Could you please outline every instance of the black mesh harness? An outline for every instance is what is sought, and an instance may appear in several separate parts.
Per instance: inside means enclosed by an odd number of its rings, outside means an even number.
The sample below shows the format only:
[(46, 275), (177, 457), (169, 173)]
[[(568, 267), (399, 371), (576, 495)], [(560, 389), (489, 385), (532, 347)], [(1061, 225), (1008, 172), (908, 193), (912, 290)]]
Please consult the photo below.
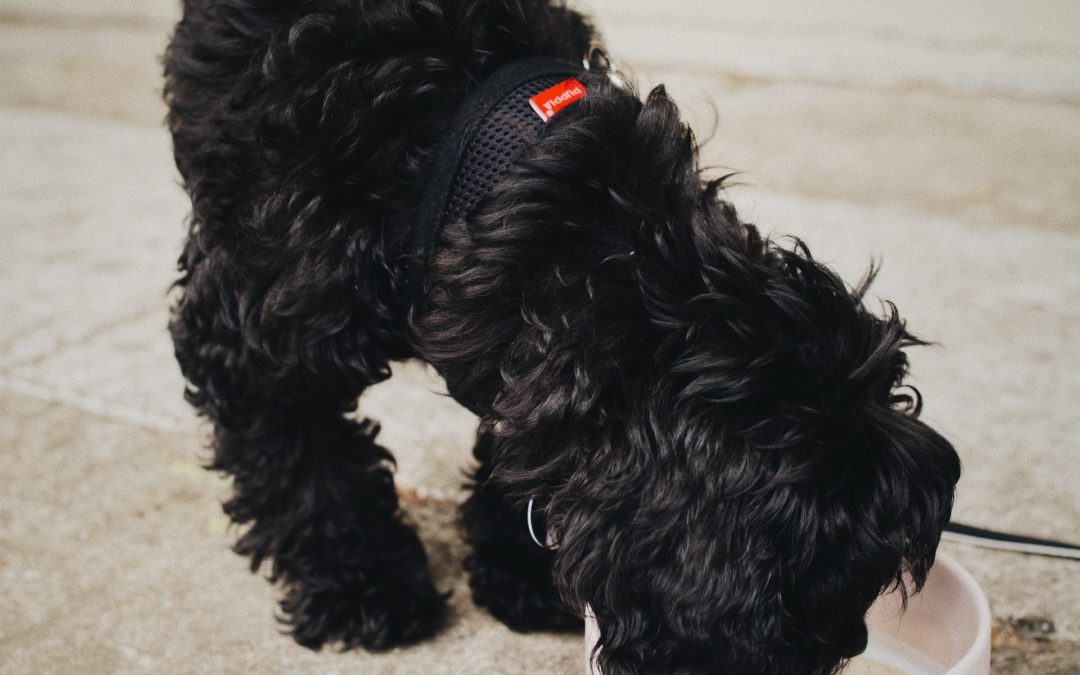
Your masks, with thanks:
[(467, 216), (491, 190), (520, 152), (541, 137), (547, 121), (532, 106), (529, 99), (583, 72), (583, 65), (553, 58), (530, 58), (512, 62), (500, 68), (482, 82), (468, 95), (456, 114), (449, 134), (437, 146), (416, 213), (412, 230), (413, 257), (409, 265), (408, 282), (414, 306), (424, 300), (423, 271), (432, 254), (440, 232), (447, 223)]

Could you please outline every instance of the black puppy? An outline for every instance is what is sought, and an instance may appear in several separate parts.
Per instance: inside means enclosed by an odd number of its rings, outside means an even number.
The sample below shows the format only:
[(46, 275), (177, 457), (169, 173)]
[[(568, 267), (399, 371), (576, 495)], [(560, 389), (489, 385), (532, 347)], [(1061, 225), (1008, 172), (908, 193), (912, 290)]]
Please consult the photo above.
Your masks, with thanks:
[[(363, 389), (391, 376), (390, 361), (421, 357), (439, 369), (452, 395), (480, 415), (475, 480), (461, 517), (473, 553), (466, 562), (475, 600), (514, 629), (580, 629), (583, 606), (590, 603), (601, 629), (599, 662), (605, 672), (829, 672), (866, 647), (863, 613), (881, 591), (909, 576), (920, 587), (950, 513), (960, 464), (950, 444), (920, 421), (918, 392), (899, 388), (908, 366), (903, 348), (918, 344), (891, 306), (879, 317), (862, 304), (874, 270), (852, 290), (797, 242), (791, 251), (763, 238), (719, 197), (721, 181), (702, 178), (694, 139), (661, 87), (641, 99), (588, 53), (597, 38), (585, 17), (549, 0), (189, 0), (166, 55), (166, 95), (177, 163), (194, 206), (171, 329), (190, 402), (214, 423), (213, 468), (232, 475), (235, 491), (224, 510), (246, 528), (235, 548), (283, 586), (283, 618), (301, 645), (385, 648), (433, 635), (445, 616), (445, 596), (433, 586), (418, 536), (401, 521), (388, 451), (375, 443), (377, 425), (352, 415)], [(526, 527), (526, 505), (544, 517), (556, 551), (538, 548)]]

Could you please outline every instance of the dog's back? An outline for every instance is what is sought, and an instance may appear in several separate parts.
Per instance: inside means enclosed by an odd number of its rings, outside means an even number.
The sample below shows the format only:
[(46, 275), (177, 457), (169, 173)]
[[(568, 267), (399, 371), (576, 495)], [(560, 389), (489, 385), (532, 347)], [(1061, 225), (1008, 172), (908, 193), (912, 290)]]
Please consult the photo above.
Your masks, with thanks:
[[(502, 64), (524, 56), (547, 55), (579, 60), (590, 42), (590, 29), (579, 15), (544, 0), (493, 1), (332, 0), (328, 2), (189, 1), (166, 54), (166, 96), (177, 164), (193, 201), (192, 239), (181, 261), (183, 286), (207, 256), (240, 272), (248, 295), (234, 303), (250, 329), (256, 326), (304, 342), (325, 332), (320, 316), (328, 304), (340, 304), (343, 287), (359, 287), (366, 307), (348, 306), (350, 314), (360, 310), (361, 331), (389, 356), (401, 356), (400, 306), (382, 306), (398, 295), (396, 270), (390, 261), (404, 250), (408, 219), (424, 180), (427, 160), (465, 94), (483, 77)], [(352, 273), (332, 288), (320, 287), (319, 273), (329, 266)], [(268, 334), (262, 350), (275, 361), (276, 337)], [(375, 378), (383, 365), (371, 363), (365, 378)]]

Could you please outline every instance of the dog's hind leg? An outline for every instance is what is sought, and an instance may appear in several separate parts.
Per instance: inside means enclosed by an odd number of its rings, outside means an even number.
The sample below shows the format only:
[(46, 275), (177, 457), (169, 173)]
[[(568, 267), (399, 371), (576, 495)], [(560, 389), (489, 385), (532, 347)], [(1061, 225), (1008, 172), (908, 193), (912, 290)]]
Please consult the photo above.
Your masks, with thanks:
[[(387, 60), (407, 69), (409, 61), (378, 52), (379, 44), (397, 50), (398, 39), (366, 37), (358, 6), (344, 1), (313, 3), (188, 0), (166, 55), (166, 99), (177, 164), (192, 202), (189, 237), (180, 261), (180, 290), (170, 327), (191, 403), (214, 424), (212, 467), (233, 477), (233, 494), (224, 507), (234, 523), (247, 527), (235, 546), (256, 568), (268, 561), (271, 577), (283, 586), (282, 619), (299, 643), (313, 647), (333, 642), (345, 647), (384, 648), (432, 635), (443, 619), (446, 599), (433, 586), (417, 534), (400, 519), (387, 452), (375, 443), (375, 425), (349, 417), (362, 390), (390, 376), (388, 361), (409, 357), (391, 261), (399, 257), (386, 222), (397, 211), (417, 169), (405, 158), (404, 139), (384, 137), (399, 100), (389, 93), (375, 96), (393, 112), (373, 109), (372, 84), (361, 75)], [(364, 19), (380, 17), (410, 26), (393, 12), (374, 11)], [(402, 89), (396, 81), (379, 85), (391, 93)]]
[(510, 628), (517, 631), (579, 631), (583, 629), (582, 618), (566, 607), (559, 597), (551, 573), (554, 554), (538, 546), (529, 535), (525, 509), (517, 508), (487, 480), (491, 472), (491, 436), (482, 431), (478, 434), (474, 455), (479, 463), (468, 486), (470, 495), (461, 507), (460, 518), (466, 538), (472, 550), (465, 562), (474, 601)]
[(263, 557), (272, 556), (272, 578), (284, 584), (283, 616), (297, 642), (316, 648), (329, 641), (349, 647), (380, 649), (429, 637), (443, 620), (444, 599), (431, 583), (424, 550), (414, 531), (401, 521), (392, 477), (385, 463), (390, 455), (374, 442), (375, 429), (371, 423), (345, 420), (338, 411), (307, 409), (266, 411), (254, 425), (235, 434), (218, 431), (215, 467), (233, 471), (236, 490), (224, 507), (235, 522), (252, 522), (236, 545), (237, 552), (251, 557), (253, 570)]
[[(445, 598), (432, 585), (424, 550), (414, 531), (401, 520), (390, 467), (391, 455), (374, 441), (378, 429), (372, 422), (350, 418), (357, 396), (367, 383), (389, 376), (384, 363), (376, 373), (365, 372), (364, 363), (377, 362), (377, 355), (344, 353), (334, 343), (363, 345), (365, 336), (346, 333), (334, 339), (307, 335), (294, 358), (277, 358), (261, 349), (282, 336), (259, 330), (255, 321), (234, 321), (242, 311), (237, 306), (251, 289), (231, 276), (222, 248), (196, 255), (190, 242), (186, 256), (190, 271), (171, 324), (178, 359), (189, 382), (188, 398), (214, 425), (212, 467), (233, 477), (233, 494), (223, 507), (234, 523), (247, 526), (234, 549), (250, 559), (253, 572), (269, 561), (271, 578), (283, 586), (282, 620), (299, 643), (316, 648), (330, 641), (345, 647), (385, 648), (430, 636), (443, 621)], [(306, 325), (312, 331), (318, 320)]]

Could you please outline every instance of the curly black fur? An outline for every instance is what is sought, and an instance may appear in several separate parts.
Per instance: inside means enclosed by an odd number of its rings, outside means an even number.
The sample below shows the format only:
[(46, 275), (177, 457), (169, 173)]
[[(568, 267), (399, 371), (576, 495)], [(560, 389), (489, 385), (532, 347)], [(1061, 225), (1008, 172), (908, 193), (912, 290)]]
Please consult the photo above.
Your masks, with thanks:
[[(960, 463), (949, 443), (919, 420), (920, 397), (901, 388), (908, 364), (903, 349), (918, 344), (891, 305), (878, 317), (862, 303), (874, 271), (851, 289), (797, 242), (790, 251), (762, 237), (719, 197), (720, 183), (701, 177), (695, 141), (661, 87), (641, 101), (633, 90), (616, 88), (597, 70), (584, 77), (588, 97), (558, 117), (468, 218), (447, 225), (425, 276), (426, 300), (410, 312), (403, 261), (412, 256), (408, 229), (432, 150), (467, 92), (494, 68), (520, 57), (545, 55), (578, 60), (595, 37), (585, 18), (548, 0), (188, 0), (166, 57), (166, 94), (177, 162), (194, 205), (171, 329), (191, 402), (215, 424), (213, 467), (234, 477), (234, 494), (224, 507), (234, 522), (249, 525), (235, 547), (284, 586), (283, 620), (302, 645), (383, 648), (428, 637), (443, 623), (445, 598), (431, 582), (422, 545), (402, 519), (391, 477), (392, 456), (375, 443), (376, 425), (350, 416), (363, 389), (390, 376), (390, 361), (419, 356), (439, 369), (453, 394), (483, 411), (472, 492), (460, 515), (474, 553), (467, 562), (474, 599), (514, 629), (576, 629), (589, 602), (602, 630), (597, 658), (604, 672), (829, 672), (866, 647), (865, 611), (878, 593), (909, 575), (921, 587), (951, 508)], [(537, 497), (559, 548), (554, 554), (534, 547), (524, 528), (523, 505)]]

